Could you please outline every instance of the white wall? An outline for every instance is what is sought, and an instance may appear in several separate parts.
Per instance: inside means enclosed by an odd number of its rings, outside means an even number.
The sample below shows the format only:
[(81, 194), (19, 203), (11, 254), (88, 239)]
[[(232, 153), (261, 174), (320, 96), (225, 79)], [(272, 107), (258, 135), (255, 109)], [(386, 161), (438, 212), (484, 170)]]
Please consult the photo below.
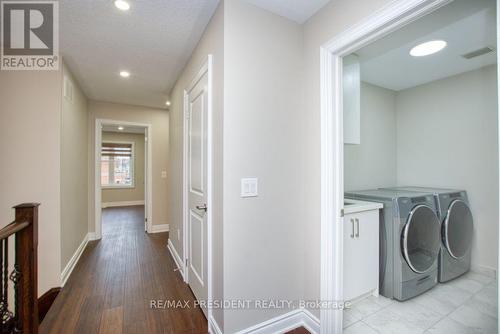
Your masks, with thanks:
[(133, 168), (134, 186), (130, 188), (103, 188), (102, 193), (101, 202), (104, 204), (118, 202), (144, 202), (145, 198), (145, 136), (144, 134), (109, 132), (102, 132), (102, 142), (112, 142), (116, 141), (121, 142), (134, 142), (134, 166)]
[(4, 226), (14, 220), (14, 210), (10, 207), (25, 202), (39, 202), (39, 223), (38, 269), (39, 296), (53, 287), (60, 286), (61, 260), (61, 222), (60, 210), (61, 198), (60, 194), (61, 158), (61, 95), (62, 71), (0, 71), (0, 154), (2, 158), (0, 166), (0, 226)]
[[(303, 108), (303, 41), (302, 26), (241, 1), (227, 1), (225, 5), (224, 134), (224, 298), (229, 299), (282, 299), (295, 300), (303, 298), (304, 278), (310, 272), (304, 271), (303, 242), (302, 236), (305, 225), (303, 218), (304, 189), (308, 181), (303, 173), (304, 159), (304, 132), (302, 120), (306, 113)], [(289, 311), (285, 310), (225, 310), (225, 333), (233, 333)], [(259, 196), (255, 198), (240, 198), (240, 180), (244, 177), (259, 177)]]
[(434, 82), (399, 92), (396, 99), (397, 115), (397, 148), (398, 185), (417, 185), (461, 189), (467, 190), (473, 214), (475, 227), (472, 254), (472, 265), (497, 268), (498, 258), (498, 208), (499, 204), (498, 189), (498, 165), (497, 86), (496, 65)]
[(61, 223), (61, 270), (63, 270), (88, 233), (88, 181), (88, 131), (87, 126), (88, 122), (87, 99), (69, 69), (64, 64), (63, 71), (64, 77), (71, 83), (73, 91), (73, 101), (62, 97), (61, 126), (61, 201), (60, 207)]
[(396, 92), (387, 89), (362, 82), (361, 87), (361, 144), (357, 145), (344, 144), (344, 189), (349, 190), (373, 189), (381, 187), (390, 187), (397, 184), (396, 157)]

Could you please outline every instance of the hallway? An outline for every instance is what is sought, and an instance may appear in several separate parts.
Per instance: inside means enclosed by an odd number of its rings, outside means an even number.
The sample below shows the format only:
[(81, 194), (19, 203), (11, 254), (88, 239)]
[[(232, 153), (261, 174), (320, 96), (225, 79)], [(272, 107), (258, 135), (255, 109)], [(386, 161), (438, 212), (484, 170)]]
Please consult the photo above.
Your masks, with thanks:
[(103, 239), (89, 243), (72, 274), (41, 325), (40, 333), (143, 333), (191, 333), (207, 333), (207, 321), (200, 309), (150, 309), (150, 300), (178, 300), (194, 302), (193, 295), (178, 273), (173, 271), (176, 267), (167, 250), (168, 233), (148, 234), (144, 233), (143, 216), (143, 206), (108, 208), (103, 210)]

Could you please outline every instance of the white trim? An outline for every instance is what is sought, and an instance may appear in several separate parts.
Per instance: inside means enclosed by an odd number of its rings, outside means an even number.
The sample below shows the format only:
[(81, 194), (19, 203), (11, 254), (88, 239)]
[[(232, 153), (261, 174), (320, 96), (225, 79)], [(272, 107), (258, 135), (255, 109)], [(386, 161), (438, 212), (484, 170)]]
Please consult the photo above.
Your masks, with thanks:
[(275, 334), (284, 333), (300, 327), (304, 327), (312, 334), (318, 334), (320, 329), (320, 324), (318, 319), (308, 311), (304, 309), (297, 309), (287, 313), (240, 331), (236, 334)]
[(157, 225), (152, 225), (151, 232), (152, 233), (158, 233), (165, 232), (169, 232), (169, 224), (161, 224)]
[(116, 120), (100, 119), (96, 119), (95, 124), (94, 163), (94, 169), (95, 173), (94, 188), (95, 200), (94, 204), (95, 212), (94, 222), (95, 230), (95, 239), (101, 239), (102, 235), (102, 224), (101, 220), (102, 212), (101, 204), (102, 198), (101, 190), (100, 169), (102, 134), (102, 129), (104, 125), (112, 125), (116, 126), (121, 125), (137, 127), (142, 127), (146, 129), (146, 137), (145, 144), (147, 147), (146, 157), (145, 161), (147, 168), (145, 169), (146, 179), (146, 190), (145, 197), (147, 221), (146, 229), (148, 233), (151, 232), (151, 228), (153, 219), (152, 210), (152, 142), (152, 125), (145, 123), (139, 123)]
[[(212, 221), (213, 203), (212, 194), (213, 188), (212, 173), (213, 127), (213, 56), (208, 54), (207, 59), (191, 82), (187, 89), (184, 90), (183, 123), (183, 218), (183, 266), (184, 264), (183, 274), (184, 281), (188, 284), (188, 269), (186, 266), (188, 255), (188, 198), (187, 189), (188, 181), (187, 176), (188, 146), (187, 112), (188, 98), (188, 93), (205, 74), (208, 73), (208, 91), (207, 114), (207, 205), (208, 209), (207, 214), (207, 290), (208, 288), (207, 298), (210, 302), (213, 298), (212, 289)], [(212, 318), (212, 309), (207, 307), (208, 319)], [(208, 324), (210, 328), (210, 320)]]
[[(390, 33), (452, 1), (453, 0), (396, 0), (383, 7), (359, 23), (341, 33), (320, 47), (321, 113), (321, 273), (320, 296), (322, 301), (333, 302), (343, 300), (343, 218), (341, 212), (343, 205), (343, 154), (342, 57), (347, 55), (372, 42)], [(320, 310), (321, 328), (321, 334), (342, 333), (342, 327), (343, 314), (342, 309), (325, 309)]]
[(320, 332), (320, 320), (308, 310), (306, 309), (302, 309), (303, 315), (303, 319), (302, 326), (308, 330), (311, 334), (319, 334)]
[(69, 278), (77, 263), (86, 247), (90, 238), (90, 233), (87, 233), (71, 258), (65, 267), (60, 276), (61, 282), (61, 286), (64, 286)]
[(88, 235), (88, 241), (92, 241), (99, 240), (96, 237), (96, 236), (95, 232), (90, 232), (86, 235)]
[(480, 265), (472, 265), (471, 267), (471, 271), (491, 278), (497, 278), (497, 270), (494, 268), (486, 266)]
[(173, 259), (177, 266), (180, 273), (184, 280), (184, 267), (183, 262), (182, 260), (170, 239), (168, 239), (167, 247)]
[(209, 333), (212, 334), (223, 334), (223, 333), (219, 326), (217, 322), (212, 315), (211, 317), (210, 315), (209, 322)]
[(128, 201), (108, 202), (103, 202), (101, 206), (102, 208), (113, 207), (135, 206), (145, 205), (145, 201), (144, 200), (140, 200), (138, 201)]

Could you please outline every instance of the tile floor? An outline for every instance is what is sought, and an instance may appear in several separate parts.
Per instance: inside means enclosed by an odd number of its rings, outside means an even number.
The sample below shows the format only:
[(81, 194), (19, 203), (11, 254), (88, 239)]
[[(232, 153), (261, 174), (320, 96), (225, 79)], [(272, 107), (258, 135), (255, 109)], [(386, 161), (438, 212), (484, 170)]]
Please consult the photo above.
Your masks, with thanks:
[(473, 272), (469, 273), (448, 283), (438, 285), (422, 295), (404, 302), (400, 302), (383, 297), (375, 297), (371, 296), (356, 303), (348, 310), (344, 311), (344, 334), (388, 334), (392, 333), (403, 334), (423, 333), (430, 334), (458, 334), (465, 333), (482, 334), (498, 333), (497, 321), (498, 307), (497, 298), (498, 294), (496, 279)]

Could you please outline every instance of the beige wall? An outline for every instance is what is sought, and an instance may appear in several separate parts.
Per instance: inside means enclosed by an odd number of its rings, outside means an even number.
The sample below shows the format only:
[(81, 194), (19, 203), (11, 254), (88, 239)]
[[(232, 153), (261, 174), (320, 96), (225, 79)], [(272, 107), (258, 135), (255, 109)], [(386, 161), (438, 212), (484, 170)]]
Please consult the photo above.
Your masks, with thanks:
[[(213, 57), (213, 190), (213, 205), (211, 209), (213, 220), (213, 246), (212, 250), (213, 264), (213, 293), (214, 299), (223, 299), (223, 246), (222, 235), (223, 231), (222, 202), (222, 187), (223, 169), (222, 165), (223, 151), (223, 142), (224, 76), (224, 1), (221, 1), (218, 7), (188, 63), (177, 81), (171, 94), (170, 131), (170, 147), (169, 170), (171, 176), (168, 180), (168, 214), (170, 226), (170, 240), (181, 257), (183, 256), (182, 239), (183, 241), (182, 212), (183, 153), (183, 96), (184, 92), (207, 58), (210, 53)], [(221, 330), (224, 326), (223, 310), (217, 309), (212, 312)]]
[(4, 226), (14, 220), (14, 212), (10, 207), (23, 202), (39, 202), (39, 239), (38, 256), (39, 278), (39, 296), (52, 287), (60, 286), (61, 260), (61, 217), (60, 213), (61, 195), (61, 93), (62, 71), (0, 71), (0, 155), (2, 159), (0, 165), (0, 226)]
[[(320, 177), (320, 149), (321, 145), (320, 136), (320, 46), (342, 32), (392, 1), (393, 0), (337, 0), (329, 3), (304, 24), (304, 53), (305, 79), (304, 83), (305, 97), (305, 106), (301, 121), (305, 133), (303, 137), (306, 148), (305, 153), (301, 158), (307, 162), (304, 173), (308, 182), (303, 189), (305, 201), (302, 205), (304, 212), (303, 242), (307, 245), (305, 259), (305, 298), (314, 300), (320, 297), (320, 204), (321, 200)], [(319, 316), (319, 310), (312, 310), (315, 315)]]
[(134, 166), (133, 170), (134, 178), (134, 187), (130, 188), (106, 188), (102, 189), (102, 195), (101, 200), (103, 204), (117, 202), (136, 202), (145, 200), (144, 188), (145, 176), (145, 138), (144, 134), (121, 133), (113, 132), (103, 132), (102, 137), (102, 142), (111, 142), (115, 141), (122, 142), (130, 142), (134, 143)]
[(397, 94), (397, 162), (398, 185), (417, 185), (467, 190), (474, 219), (474, 228), (472, 255), (472, 267), (498, 268), (498, 207), (499, 203), (498, 190), (498, 128), (497, 77), (496, 66), (490, 66), (479, 70), (469, 72), (402, 91)]
[(392, 187), (397, 183), (396, 158), (396, 92), (387, 89), (362, 82), (361, 87), (361, 143), (357, 145), (344, 145), (344, 189), (349, 190), (374, 189), (380, 187)]
[[(308, 181), (303, 174), (305, 161), (301, 158), (305, 155), (303, 119), (306, 114), (303, 109), (303, 36), (302, 27), (294, 22), (241, 1), (227, 1), (225, 6), (224, 143), (224, 293), (225, 299), (277, 299), (298, 300), (303, 298), (305, 272), (302, 236), (305, 223), (303, 216), (304, 189)], [(225, 328), (226, 333), (233, 333), (283, 314), (291, 310), (225, 310)], [(254, 198), (240, 198), (240, 180), (245, 177), (259, 177), (259, 196)]]
[[(94, 166), (95, 158), (94, 154), (95, 142), (95, 127), (96, 119), (103, 119), (134, 122), (148, 124), (152, 125), (152, 185), (152, 220), (154, 225), (168, 224), (167, 211), (167, 181), (169, 177), (172, 177), (167, 169), (168, 165), (169, 145), (169, 113), (167, 110), (103, 102), (90, 101), (88, 109), (89, 113), (89, 201), (89, 210), (90, 222), (89, 231), (93, 232), (95, 229), (94, 221), (95, 213), (94, 209), (95, 197), (95, 170)], [(167, 171), (167, 178), (161, 178), (162, 171)]]
[(69, 80), (73, 89), (73, 100), (62, 97), (61, 126), (61, 206), (61, 241), (61, 270), (63, 270), (88, 233), (88, 177), (88, 131), (87, 127), (88, 121), (87, 100), (74, 77), (65, 65), (63, 69), (64, 80)]

